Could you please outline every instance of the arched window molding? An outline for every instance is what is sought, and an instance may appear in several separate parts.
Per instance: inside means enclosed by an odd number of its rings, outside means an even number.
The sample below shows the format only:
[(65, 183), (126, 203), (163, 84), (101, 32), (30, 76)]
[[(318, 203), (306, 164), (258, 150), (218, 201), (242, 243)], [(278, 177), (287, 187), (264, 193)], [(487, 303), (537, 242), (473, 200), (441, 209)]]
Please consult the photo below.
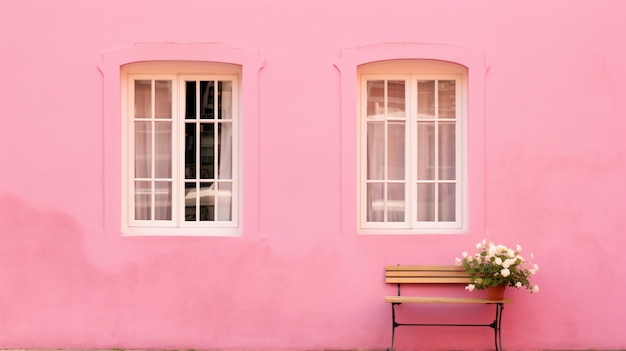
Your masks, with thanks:
[[(383, 234), (385, 230), (369, 232), (362, 230), (359, 223), (357, 195), (359, 190), (358, 171), (359, 150), (357, 133), (359, 124), (358, 111), (358, 68), (363, 65), (380, 61), (403, 60), (430, 60), (445, 61), (461, 65), (467, 68), (467, 197), (467, 221), (462, 230), (448, 231), (431, 231), (425, 233), (480, 233), (484, 230), (485, 190), (485, 80), (487, 68), (483, 51), (448, 45), (416, 43), (384, 43), (362, 47), (341, 49), (341, 58), (334, 64), (340, 72), (341, 112), (341, 207), (342, 233), (362, 233)], [(414, 234), (412, 230), (390, 230), (385, 233), (396, 234)]]
[(241, 49), (222, 43), (139, 43), (127, 48), (120, 49), (105, 53), (99, 67), (103, 75), (104, 118), (103, 122), (104, 158), (104, 226), (106, 231), (119, 233), (122, 227), (122, 188), (123, 184), (122, 165), (122, 70), (123, 66), (140, 62), (162, 62), (185, 61), (226, 63), (241, 66), (241, 101), (240, 112), (242, 127), (241, 126), (242, 167), (245, 171), (242, 187), (243, 188), (240, 233), (253, 235), (258, 232), (258, 143), (259, 139), (258, 98), (259, 70), (263, 67), (263, 61), (256, 52)]

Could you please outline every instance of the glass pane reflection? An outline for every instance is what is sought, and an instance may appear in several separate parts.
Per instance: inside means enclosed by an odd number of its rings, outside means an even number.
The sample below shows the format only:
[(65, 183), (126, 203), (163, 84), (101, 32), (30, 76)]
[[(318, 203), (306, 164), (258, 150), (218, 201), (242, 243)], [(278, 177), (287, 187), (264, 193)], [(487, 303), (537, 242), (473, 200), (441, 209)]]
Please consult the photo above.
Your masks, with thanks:
[(417, 119), (435, 119), (435, 80), (419, 80), (418, 83), (417, 112), (418, 114)]
[(155, 220), (172, 220), (172, 182), (155, 182)]
[(215, 127), (213, 123), (200, 123), (201, 130), (200, 135), (200, 179), (215, 179), (215, 174), (214, 160), (215, 158), (215, 140), (214, 131)]
[(219, 112), (218, 119), (232, 119), (232, 81), (220, 81), (218, 84), (218, 96)]
[(438, 108), (439, 118), (444, 119), (452, 119), (456, 117), (456, 82), (453, 80), (442, 80), (438, 82)]
[(197, 114), (196, 113), (196, 81), (185, 81), (185, 119), (195, 119)]
[(152, 156), (151, 122), (134, 122), (134, 158), (135, 156), (134, 165), (135, 178), (150, 178), (152, 175), (152, 166), (151, 168)]
[(217, 205), (217, 216), (219, 221), (228, 221), (232, 220), (232, 183), (228, 182), (218, 182)]
[(393, 117), (405, 117), (405, 81), (394, 81), (390, 80), (388, 83), (388, 102), (387, 115)]
[(155, 81), (155, 118), (168, 118), (166, 119), (172, 118), (172, 81)]
[(417, 210), (418, 212), (418, 221), (435, 221), (435, 184), (429, 183), (427, 184), (418, 184), (417, 194), (418, 202)]
[(371, 116), (382, 115), (384, 112), (384, 80), (377, 80), (375, 81), (367, 81), (367, 116)]
[(200, 81), (200, 119), (215, 119), (215, 96), (214, 81)]
[(384, 211), (385, 207), (384, 200), (384, 183), (371, 183), (367, 185), (367, 222), (384, 222)]
[(134, 88), (134, 118), (151, 118), (152, 116), (151, 105), (151, 80), (136, 80)]
[(439, 221), (456, 221), (456, 214), (455, 210), (456, 206), (456, 184), (452, 183), (440, 183), (439, 186), (439, 206), (438, 210), (439, 214)]
[(215, 221), (215, 183), (211, 182), (209, 183), (200, 183), (200, 221)]
[(151, 220), (151, 209), (152, 205), (151, 200), (152, 190), (150, 181), (135, 181), (135, 220)]
[(403, 222), (405, 219), (405, 188), (404, 184), (388, 184), (387, 219), (390, 222)]
[(196, 221), (197, 195), (196, 187), (196, 183), (185, 183), (185, 221)]

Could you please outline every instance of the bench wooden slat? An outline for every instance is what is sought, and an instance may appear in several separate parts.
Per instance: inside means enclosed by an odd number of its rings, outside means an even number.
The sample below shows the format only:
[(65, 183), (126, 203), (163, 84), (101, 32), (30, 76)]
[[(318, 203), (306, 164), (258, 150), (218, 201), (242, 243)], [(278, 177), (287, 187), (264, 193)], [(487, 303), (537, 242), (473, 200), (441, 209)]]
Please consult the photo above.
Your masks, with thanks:
[(415, 276), (422, 277), (420, 276), (427, 277), (432, 276), (437, 277), (435, 276), (465, 277), (469, 276), (467, 272), (453, 271), (444, 272), (438, 271), (390, 271), (386, 273), (386, 277), (408, 277)]
[(388, 265), (384, 267), (386, 271), (402, 271), (406, 270), (423, 271), (465, 271), (464, 266), (443, 266), (421, 265)]
[(469, 275), (462, 266), (405, 266), (398, 265), (394, 266), (386, 266), (386, 283), (402, 283), (419, 284), (423, 283), (440, 284), (467, 284), (471, 283), (471, 279)]
[(512, 300), (508, 299), (498, 300), (493, 300), (477, 298), (468, 298), (446, 297), (426, 297), (404, 296), (386, 296), (384, 301), (391, 303), (432, 303), (455, 304), (482, 304), (505, 303), (512, 303)]
[(386, 283), (394, 283), (425, 284), (467, 284), (471, 283), (471, 277), (390, 277), (386, 279)]

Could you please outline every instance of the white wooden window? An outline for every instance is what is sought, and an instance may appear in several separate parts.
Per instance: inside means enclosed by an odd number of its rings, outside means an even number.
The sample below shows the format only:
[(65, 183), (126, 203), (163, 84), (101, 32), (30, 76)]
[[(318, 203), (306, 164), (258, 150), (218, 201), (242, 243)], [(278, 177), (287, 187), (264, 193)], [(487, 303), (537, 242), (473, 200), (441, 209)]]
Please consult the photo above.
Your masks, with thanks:
[(466, 91), (466, 73), (463, 67), (446, 62), (418, 61), (396, 61), (367, 65), (360, 68), (359, 95), (359, 220), (361, 230), (384, 233), (398, 231), (421, 233), (452, 233), (464, 230), (466, 225), (466, 139), (465, 135), (466, 113), (465, 101)]
[[(139, 65), (141, 73), (133, 73), (133, 68), (128, 68), (123, 80), (125, 87), (123, 103), (123, 130), (125, 165), (123, 169), (123, 202), (123, 233), (130, 234), (173, 235), (236, 235), (240, 233), (240, 192), (239, 159), (239, 75), (227, 74), (162, 74), (144, 73), (150, 69)], [(155, 66), (157, 71), (164, 68)]]

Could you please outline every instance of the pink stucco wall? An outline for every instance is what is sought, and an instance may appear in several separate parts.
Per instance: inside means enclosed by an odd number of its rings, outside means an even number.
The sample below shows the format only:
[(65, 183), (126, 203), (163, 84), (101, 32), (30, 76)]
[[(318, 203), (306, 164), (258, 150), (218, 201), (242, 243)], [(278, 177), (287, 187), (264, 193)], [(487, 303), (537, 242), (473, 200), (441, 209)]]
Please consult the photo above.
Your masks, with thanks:
[[(623, 297), (626, 290), (625, 226), (626, 132), (626, 23), (623, 19), (626, 3), (619, 1), (382, 1), (250, 1), (36, 1), (0, 0), (0, 245), (0, 348), (168, 348), (276, 350), (297, 349), (385, 349), (390, 342), (390, 308), (382, 299), (394, 289), (384, 284), (382, 266), (397, 263), (449, 263), (484, 237), (512, 245), (519, 243), (538, 257), (540, 294), (509, 292), (516, 302), (504, 309), (504, 348), (515, 350), (607, 348), (626, 349)], [(111, 213), (119, 213), (115, 159), (120, 137), (107, 111), (115, 109), (109, 64), (139, 54), (137, 42), (163, 48), (174, 43), (188, 43), (193, 48), (219, 47), (225, 55), (241, 48), (245, 67), (254, 67), (251, 78), (259, 93), (244, 101), (243, 109), (257, 116), (245, 134), (245, 229), (242, 237), (121, 237)], [(371, 54), (459, 55), (479, 69), (484, 88), (469, 102), (483, 114), (483, 125), (469, 139), (484, 150), (468, 160), (479, 176), (470, 195), (472, 225), (465, 235), (357, 236), (354, 220), (354, 126), (345, 94), (350, 94), (352, 68), (368, 47), (384, 48)], [(441, 329), (398, 330), (397, 346), (401, 349), (486, 349), (492, 347), (490, 330)], [(156, 50), (163, 59), (173, 54)]]

